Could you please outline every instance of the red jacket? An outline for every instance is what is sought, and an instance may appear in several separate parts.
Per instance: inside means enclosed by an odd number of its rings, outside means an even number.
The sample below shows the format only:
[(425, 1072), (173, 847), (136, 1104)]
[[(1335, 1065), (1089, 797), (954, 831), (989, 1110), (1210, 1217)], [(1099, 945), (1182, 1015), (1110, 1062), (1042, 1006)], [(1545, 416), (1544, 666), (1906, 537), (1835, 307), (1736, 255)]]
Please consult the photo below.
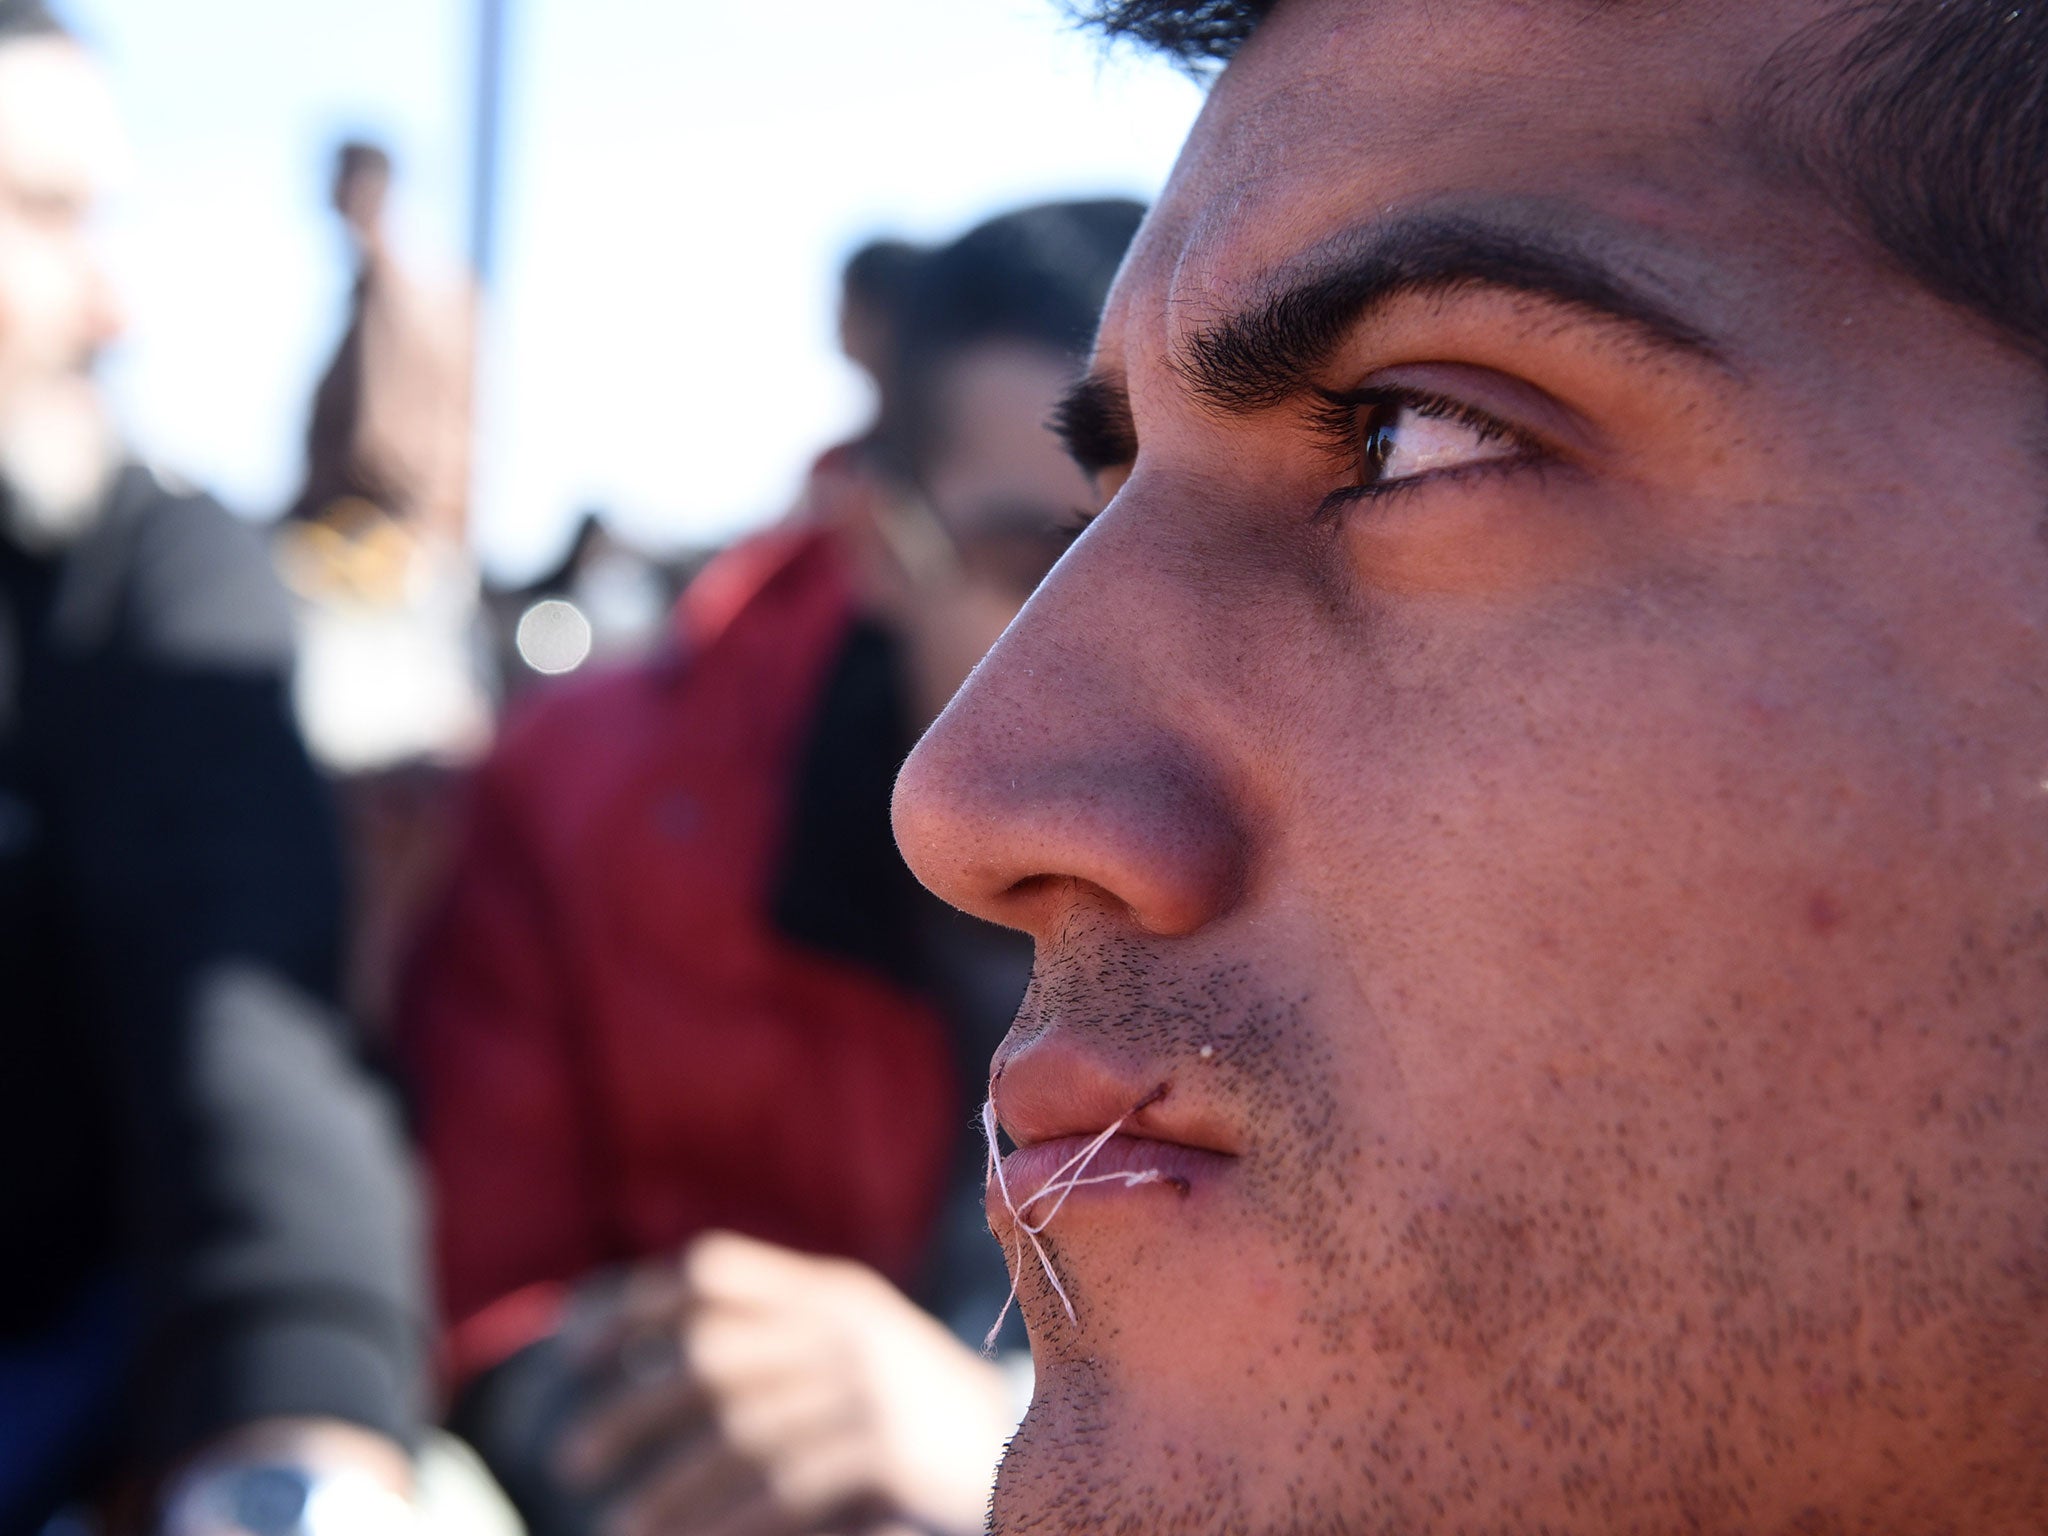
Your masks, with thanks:
[(566, 1289), (601, 1266), (668, 1252), (707, 1228), (730, 1228), (803, 1249), (857, 1257), (902, 1281), (920, 1257), (962, 1114), (943, 1024), (926, 1003), (867, 967), (794, 942), (770, 918), (796, 771), (825, 682), (856, 617), (844, 560), (830, 534), (783, 530), (741, 546), (710, 565), (683, 597), (673, 648), (649, 663), (555, 687), (516, 717), (473, 785), (451, 890), (416, 955), (403, 1010), (401, 1048), (413, 1072), (438, 1211), (438, 1257), (453, 1369), (460, 1380), (547, 1332)]

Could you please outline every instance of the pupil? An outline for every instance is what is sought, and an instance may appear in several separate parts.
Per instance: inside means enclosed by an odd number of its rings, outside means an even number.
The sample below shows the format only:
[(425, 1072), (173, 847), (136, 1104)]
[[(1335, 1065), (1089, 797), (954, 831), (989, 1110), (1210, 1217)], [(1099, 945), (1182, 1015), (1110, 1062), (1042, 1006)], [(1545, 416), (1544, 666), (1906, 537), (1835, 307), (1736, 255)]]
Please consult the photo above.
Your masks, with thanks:
[(1397, 412), (1393, 407), (1382, 405), (1375, 408), (1366, 419), (1363, 442), (1363, 469), (1365, 483), (1371, 484), (1383, 478), (1387, 462), (1394, 448), (1392, 425)]

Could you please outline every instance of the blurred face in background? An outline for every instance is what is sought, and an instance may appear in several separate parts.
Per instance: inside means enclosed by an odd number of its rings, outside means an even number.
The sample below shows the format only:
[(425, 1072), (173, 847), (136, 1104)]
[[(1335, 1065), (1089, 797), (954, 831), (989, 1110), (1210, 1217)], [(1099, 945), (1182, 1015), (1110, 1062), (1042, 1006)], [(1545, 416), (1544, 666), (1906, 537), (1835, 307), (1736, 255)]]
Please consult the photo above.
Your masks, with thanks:
[(1011, 341), (974, 346), (941, 365), (931, 396), (941, 417), (920, 469), (922, 510), (929, 516), (925, 578), (905, 605), (905, 621), (920, 657), (928, 715), (935, 713), (1000, 634), (1063, 549), (1081, 507), (1092, 505), (1096, 493), (1049, 426), (1056, 405), (1080, 373), (1080, 359), (1043, 347)]
[(0, 44), (0, 474), (33, 518), (63, 525), (98, 499), (111, 455), (111, 437), (92, 375), (96, 358), (120, 331), (120, 314), (93, 240), (93, 219), (123, 160), (123, 139), (110, 92), (97, 66), (82, 49), (63, 39), (35, 38)]
[(998, 1200), (990, 1217), (1017, 1259), (1038, 1384), (993, 1502), (999, 1532), (2038, 1532), (2048, 1501), (2048, 471), (2040, 366), (1897, 271), (1808, 184), (1776, 177), (1740, 131), (1751, 81), (1817, 5), (1290, 0), (1225, 71), (1110, 297), (1075, 445), (1115, 492), (903, 768), (896, 828), (912, 867), (941, 896), (1036, 939), (1033, 986), (994, 1068), (1010, 1189), (1026, 1197), (1097, 1132), (1122, 1124), (1090, 1171), (1166, 1177), (1080, 1189), (1045, 1229), (1071, 1316)]
[(1014, 613), (1055, 561), (1083, 506), (1092, 506), (1096, 493), (1048, 426), (1059, 401), (1080, 373), (1080, 360), (1040, 347), (997, 342), (972, 349), (944, 367), (936, 396), (943, 404), (944, 426), (924, 472), (924, 489), (930, 505), (959, 548), (962, 566), (976, 579), (1007, 599)]
[(389, 162), (379, 158), (346, 155), (337, 173), (332, 195), (335, 210), (357, 241), (368, 242), (378, 238), (389, 196), (391, 173)]

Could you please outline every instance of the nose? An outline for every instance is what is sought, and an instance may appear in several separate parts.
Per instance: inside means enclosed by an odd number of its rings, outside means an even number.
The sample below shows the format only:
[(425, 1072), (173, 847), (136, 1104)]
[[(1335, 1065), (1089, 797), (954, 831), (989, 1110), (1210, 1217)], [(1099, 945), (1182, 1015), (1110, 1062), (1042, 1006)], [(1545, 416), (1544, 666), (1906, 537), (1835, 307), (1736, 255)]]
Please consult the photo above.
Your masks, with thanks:
[(899, 846), (919, 879), (946, 901), (977, 916), (1039, 935), (1079, 898), (1119, 911), (1141, 930), (1163, 936), (1189, 935), (1228, 912), (1241, 895), (1246, 862), (1227, 751), (1202, 733), (1189, 659), (1216, 610), (1113, 523), (1114, 512), (1098, 522), (1058, 566), (911, 755), (898, 778), (893, 812)]

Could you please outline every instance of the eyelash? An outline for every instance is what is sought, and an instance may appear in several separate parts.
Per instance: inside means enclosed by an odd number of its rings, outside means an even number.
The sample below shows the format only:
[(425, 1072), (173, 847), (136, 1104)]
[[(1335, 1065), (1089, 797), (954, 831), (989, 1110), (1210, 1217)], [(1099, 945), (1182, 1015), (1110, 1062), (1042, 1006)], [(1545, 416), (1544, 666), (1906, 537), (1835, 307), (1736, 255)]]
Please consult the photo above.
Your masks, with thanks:
[[(1322, 392), (1311, 414), (1312, 427), (1323, 448), (1346, 469), (1354, 466), (1363, 455), (1367, 430), (1360, 413), (1390, 408), (1406, 409), (1426, 418), (1451, 420), (1472, 430), (1480, 441), (1508, 441), (1522, 450), (1522, 457), (1487, 460), (1464, 468), (1447, 470), (1383, 484), (1340, 487), (1323, 497), (1314, 514), (1316, 521), (1332, 518), (1349, 505), (1398, 495), (1436, 480), (1468, 478), (1486, 473), (1527, 468), (1548, 458), (1547, 452), (1536, 438), (1455, 398), (1426, 391), (1382, 386), (1342, 392)], [(1100, 508), (1074, 507), (1057, 530), (1070, 545), (1100, 516)]]
[(1549, 456), (1536, 438), (1457, 399), (1425, 391), (1385, 386), (1338, 392), (1323, 392), (1310, 417), (1314, 432), (1330, 456), (1346, 469), (1360, 468), (1371, 436), (1373, 412), (1405, 409), (1425, 418), (1453, 421), (1471, 430), (1481, 442), (1505, 441), (1523, 451), (1516, 457), (1486, 460), (1469, 466), (1438, 471), (1382, 484), (1360, 484), (1341, 487), (1324, 496), (1315, 512), (1316, 520), (1324, 520), (1361, 501), (1384, 499), (1417, 489), (1429, 483), (1527, 467)]

